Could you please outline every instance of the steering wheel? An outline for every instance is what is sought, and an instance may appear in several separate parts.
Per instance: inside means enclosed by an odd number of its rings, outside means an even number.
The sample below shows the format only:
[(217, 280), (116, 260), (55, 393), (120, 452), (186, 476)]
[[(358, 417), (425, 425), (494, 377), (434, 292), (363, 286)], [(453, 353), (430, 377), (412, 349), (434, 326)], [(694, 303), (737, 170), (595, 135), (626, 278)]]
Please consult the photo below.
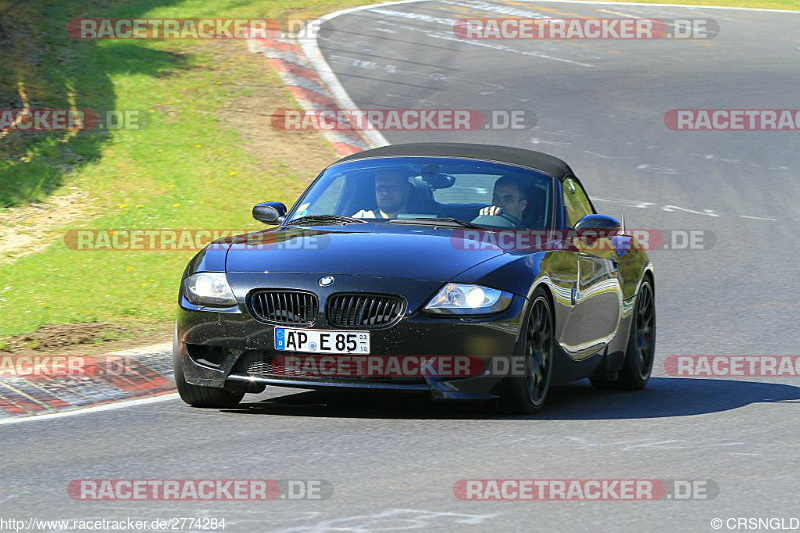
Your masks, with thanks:
[(524, 223), (515, 217), (504, 211), (501, 211), (494, 215), (480, 215), (472, 221), (475, 224), (498, 227), (510, 228), (514, 228), (516, 229), (524, 227)]
[(515, 217), (503, 211), (501, 211), (498, 215), (494, 215), (504, 219), (511, 223), (514, 227), (518, 228), (522, 228), (524, 225), (524, 223)]

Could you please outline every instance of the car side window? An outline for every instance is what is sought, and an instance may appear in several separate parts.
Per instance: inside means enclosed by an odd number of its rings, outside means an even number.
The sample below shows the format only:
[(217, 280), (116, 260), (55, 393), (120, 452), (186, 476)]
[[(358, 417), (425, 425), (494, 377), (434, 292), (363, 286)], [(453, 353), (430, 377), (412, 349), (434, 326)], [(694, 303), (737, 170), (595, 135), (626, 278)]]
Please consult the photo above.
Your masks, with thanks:
[(577, 222), (584, 216), (594, 212), (592, 207), (585, 192), (579, 183), (571, 178), (568, 178), (563, 181), (563, 200), (567, 222), (570, 227), (574, 227)]
[(340, 174), (332, 179), (326, 188), (316, 191), (317, 194), (309, 197), (298, 209), (298, 211), (295, 215), (296, 217), (310, 215), (333, 213), (343, 194), (345, 183), (345, 174)]

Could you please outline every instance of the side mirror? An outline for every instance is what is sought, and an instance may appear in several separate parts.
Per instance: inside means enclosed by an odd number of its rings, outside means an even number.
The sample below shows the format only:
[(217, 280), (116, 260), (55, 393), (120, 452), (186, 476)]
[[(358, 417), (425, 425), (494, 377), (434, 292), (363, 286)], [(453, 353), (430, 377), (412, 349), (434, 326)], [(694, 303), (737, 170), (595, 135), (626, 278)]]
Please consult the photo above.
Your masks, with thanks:
[(580, 231), (584, 230), (607, 231), (610, 233), (621, 230), (621, 225), (620, 221), (613, 217), (607, 215), (595, 214), (590, 214), (581, 218), (575, 225), (575, 230)]
[(585, 238), (588, 241), (593, 241), (598, 238), (606, 237), (609, 238), (621, 231), (622, 227), (620, 221), (613, 217), (606, 215), (594, 214), (590, 214), (581, 218), (575, 225), (575, 229), (579, 237)]
[(253, 206), (252, 213), (253, 218), (266, 224), (279, 224), (282, 222), (287, 210), (286, 206), (280, 202), (265, 202)]

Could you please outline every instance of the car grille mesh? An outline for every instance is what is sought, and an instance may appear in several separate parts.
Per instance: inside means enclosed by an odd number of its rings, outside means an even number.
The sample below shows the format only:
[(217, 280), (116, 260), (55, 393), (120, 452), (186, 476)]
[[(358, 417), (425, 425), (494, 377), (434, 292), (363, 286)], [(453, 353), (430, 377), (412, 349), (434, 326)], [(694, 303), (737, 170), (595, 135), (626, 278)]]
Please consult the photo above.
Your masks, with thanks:
[(240, 357), (231, 374), (237, 374), (265, 378), (278, 376), (283, 377), (297, 377), (303, 375), (297, 372), (286, 371), (277, 360), (273, 366), (275, 355), (269, 355), (259, 351), (248, 351)]
[(256, 319), (281, 325), (309, 325), (317, 318), (318, 308), (318, 301), (316, 295), (312, 293), (301, 291), (260, 290), (253, 293), (250, 299), (251, 312)]
[(354, 294), (338, 294), (331, 297), (327, 303), (327, 320), (332, 326), (343, 327), (368, 328), (386, 326), (392, 324), (401, 317), (404, 310), (404, 300), (396, 296), (384, 295)]

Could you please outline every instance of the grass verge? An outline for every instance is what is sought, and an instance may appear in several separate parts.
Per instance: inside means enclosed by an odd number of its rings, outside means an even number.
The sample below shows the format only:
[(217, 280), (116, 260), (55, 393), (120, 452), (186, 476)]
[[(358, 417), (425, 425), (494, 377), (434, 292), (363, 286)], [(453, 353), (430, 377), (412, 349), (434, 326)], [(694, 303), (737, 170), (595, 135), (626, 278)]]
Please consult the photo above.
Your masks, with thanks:
[(56, 227), (46, 238), (54, 242), (45, 249), (0, 266), (0, 337), (25, 334), (42, 325), (81, 322), (123, 323), (135, 331), (136, 324), (171, 321), (180, 274), (193, 251), (73, 251), (64, 246), (63, 235), (71, 228), (174, 228), (243, 229), (264, 227), (250, 218), (250, 209), (257, 201), (278, 200), (291, 203), (322, 167), (336, 159), (332, 149), (317, 133), (278, 133), (268, 124), (271, 109), (296, 105), (265, 58), (248, 53), (245, 41), (75, 41), (64, 30), (69, 19), (82, 17), (143, 18), (308, 18), (363, 1), (351, 0), (257, 0), (244, 4), (237, 0), (139, 0), (135, 1), (87, 0), (76, 9), (54, 0), (2, 6), (6, 11), (19, 9), (20, 29), (4, 32), (13, 42), (2, 68), (18, 83), (4, 87), (7, 107), (21, 107), (17, 90), (22, 86), (32, 107), (137, 110), (147, 114), (149, 124), (145, 129), (79, 133), (65, 140), (64, 134), (7, 136), (2, 142), (4, 167), (0, 167), (0, 199), (7, 205), (39, 200), (49, 193), (78, 189), (91, 200), (91, 211), (82, 221)]

